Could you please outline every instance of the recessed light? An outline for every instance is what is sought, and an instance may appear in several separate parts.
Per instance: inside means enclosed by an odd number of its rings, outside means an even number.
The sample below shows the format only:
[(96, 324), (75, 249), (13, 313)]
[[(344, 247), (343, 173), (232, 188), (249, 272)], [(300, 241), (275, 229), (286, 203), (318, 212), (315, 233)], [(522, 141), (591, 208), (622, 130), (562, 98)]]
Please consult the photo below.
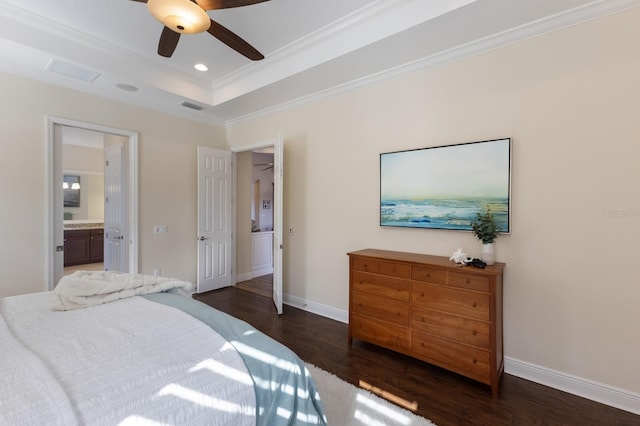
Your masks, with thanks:
[(204, 72), (208, 70), (208, 68), (205, 64), (199, 63), (195, 65), (194, 64), (194, 68), (199, 71)]
[(121, 83), (117, 83), (119, 84), (114, 85), (118, 88), (125, 91), (131, 92), (135, 92), (139, 90), (137, 87), (129, 84)]

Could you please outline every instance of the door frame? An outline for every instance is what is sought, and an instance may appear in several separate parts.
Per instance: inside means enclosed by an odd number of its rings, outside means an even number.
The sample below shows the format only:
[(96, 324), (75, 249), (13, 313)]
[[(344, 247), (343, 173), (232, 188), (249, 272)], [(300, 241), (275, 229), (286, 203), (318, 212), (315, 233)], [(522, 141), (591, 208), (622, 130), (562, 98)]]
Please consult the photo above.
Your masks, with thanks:
[(61, 187), (57, 183), (56, 173), (62, 169), (62, 164), (57, 164), (63, 157), (56, 147), (56, 126), (67, 126), (116, 135), (128, 138), (126, 165), (128, 183), (127, 188), (128, 208), (127, 217), (129, 233), (129, 273), (138, 273), (138, 136), (137, 132), (52, 116), (46, 116), (46, 175), (47, 180), (46, 187), (46, 240), (45, 244), (46, 260), (46, 290), (53, 290), (56, 284), (56, 262), (60, 261), (60, 255), (56, 256), (56, 246), (60, 245), (57, 239), (57, 235), (63, 235), (63, 220), (56, 220), (57, 215), (62, 219), (62, 211), (55, 204), (55, 191), (61, 191)]
[[(236, 164), (237, 166), (236, 154), (263, 148), (272, 147), (279, 145), (284, 149), (282, 136), (280, 134), (278, 137), (253, 144), (246, 145), (230, 148), (232, 153), (233, 171), (233, 200), (237, 199), (237, 179), (234, 178), (237, 171)], [(233, 250), (232, 251), (232, 285), (237, 284), (237, 276), (236, 272), (237, 268), (236, 261), (236, 250), (237, 220), (235, 220), (237, 213), (237, 203), (234, 201), (232, 204), (234, 223), (234, 229), (232, 239)], [(284, 279), (283, 274), (284, 266), (279, 270), (280, 287), (279, 304), (276, 304), (277, 313), (281, 316), (283, 300), (282, 287)], [(275, 228), (276, 224), (275, 211), (274, 212), (274, 240), (275, 242), (277, 230)], [(284, 205), (280, 206), (280, 217), (283, 217), (283, 213)], [(273, 285), (274, 291), (276, 286), (275, 279), (275, 264), (274, 267), (274, 281)], [(284, 187), (279, 195), (282, 199), (284, 196)], [(284, 264), (284, 257), (281, 251), (281, 262)], [(274, 173), (282, 173), (282, 170), (278, 170), (274, 169)], [(282, 241), (278, 241), (279, 246), (282, 247)], [(278, 208), (274, 202), (273, 209)], [(275, 246), (274, 248), (274, 264), (275, 262)], [(281, 228), (280, 233), (284, 234)], [(274, 159), (274, 163), (279, 160)]]

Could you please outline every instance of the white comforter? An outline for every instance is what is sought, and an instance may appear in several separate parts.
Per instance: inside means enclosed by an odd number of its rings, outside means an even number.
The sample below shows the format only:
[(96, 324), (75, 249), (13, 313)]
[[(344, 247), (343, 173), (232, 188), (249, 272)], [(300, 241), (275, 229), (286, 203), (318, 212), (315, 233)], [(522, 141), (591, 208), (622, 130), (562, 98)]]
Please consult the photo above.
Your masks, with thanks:
[(136, 424), (155, 425), (166, 424), (193, 424), (222, 425), (255, 425), (255, 394), (252, 381), (240, 356), (218, 333), (181, 311), (137, 297), (129, 298), (87, 309), (68, 311), (51, 311), (53, 294), (49, 292), (0, 299), (0, 424), (57, 424), (62, 425), (85, 424), (115, 425)]

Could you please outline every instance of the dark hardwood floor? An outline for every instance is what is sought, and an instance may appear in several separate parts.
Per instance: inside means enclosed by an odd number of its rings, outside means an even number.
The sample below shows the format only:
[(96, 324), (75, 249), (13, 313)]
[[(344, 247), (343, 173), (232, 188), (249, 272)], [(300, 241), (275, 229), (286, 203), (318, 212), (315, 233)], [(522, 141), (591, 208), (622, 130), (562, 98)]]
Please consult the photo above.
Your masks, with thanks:
[(409, 402), (417, 404), (416, 413), (431, 420), (438, 426), (459, 425), (626, 425), (640, 425), (640, 416), (636, 415), (506, 374), (502, 378), (499, 398), (492, 398), (489, 387), (445, 370), (373, 345), (357, 341), (350, 348), (347, 342), (347, 324), (336, 321), (285, 305), (283, 316), (277, 317), (272, 299), (231, 287), (194, 296), (198, 300), (243, 320), (292, 349), (304, 360), (336, 375), (342, 379), (357, 386), (361, 380)]

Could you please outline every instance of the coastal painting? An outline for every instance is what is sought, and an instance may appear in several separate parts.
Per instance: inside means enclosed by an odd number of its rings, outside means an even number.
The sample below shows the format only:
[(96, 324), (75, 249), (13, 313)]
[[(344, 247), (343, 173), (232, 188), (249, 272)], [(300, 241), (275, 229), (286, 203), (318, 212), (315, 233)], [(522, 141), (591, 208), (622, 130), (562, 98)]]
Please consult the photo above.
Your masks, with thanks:
[(471, 221), (488, 207), (492, 212), (502, 233), (510, 233), (510, 194), (511, 138), (501, 139), (380, 154), (380, 226), (462, 230), (471, 230)]

